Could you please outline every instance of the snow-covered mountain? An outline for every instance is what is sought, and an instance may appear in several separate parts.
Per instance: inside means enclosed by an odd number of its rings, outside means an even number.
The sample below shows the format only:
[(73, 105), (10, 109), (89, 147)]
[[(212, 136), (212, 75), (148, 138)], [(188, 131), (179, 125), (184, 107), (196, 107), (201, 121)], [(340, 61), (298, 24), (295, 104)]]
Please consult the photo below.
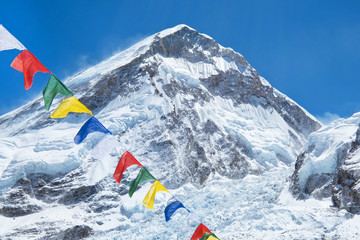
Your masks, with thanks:
[(306, 144), (303, 151), (299, 156), (296, 162), (295, 171), (292, 177), (292, 183), (290, 188), (296, 197), (303, 199), (313, 197), (318, 199), (331, 197), (335, 206), (346, 209), (351, 212), (356, 213), (360, 212), (360, 153), (359, 149), (360, 143), (360, 113), (356, 113), (351, 117), (347, 119), (340, 119), (331, 123), (331, 124), (310, 135), (309, 140)]
[[(82, 114), (71, 114), (64, 119), (51, 119), (49, 113), (44, 110), (41, 96), (24, 106), (0, 117), (0, 192), (0, 222), (0, 236), (6, 239), (77, 239), (85, 237), (93, 239), (188, 239), (201, 221), (222, 239), (319, 239), (324, 237), (353, 236), (354, 232), (346, 229), (356, 217), (344, 211), (329, 208), (330, 200), (298, 202), (289, 193), (286, 180), (292, 173), (294, 161), (310, 134), (321, 127), (320, 123), (296, 103), (275, 89), (252, 68), (241, 55), (228, 48), (221, 47), (215, 40), (182, 24), (151, 36), (128, 49), (68, 79), (65, 83), (80, 101), (85, 104), (114, 135), (105, 137), (102, 133), (93, 133), (80, 145), (74, 144), (73, 139), (79, 129), (89, 116)], [(189, 220), (186, 212), (178, 211), (170, 222), (165, 222), (163, 212), (172, 195), (158, 192), (153, 212), (145, 208), (140, 204), (151, 184), (144, 184), (130, 199), (127, 194), (129, 181), (136, 177), (138, 169), (132, 166), (125, 173), (119, 186), (113, 179), (112, 175), (120, 156), (128, 150), (178, 199), (195, 215)], [(59, 97), (54, 100), (51, 112), (63, 98)]]

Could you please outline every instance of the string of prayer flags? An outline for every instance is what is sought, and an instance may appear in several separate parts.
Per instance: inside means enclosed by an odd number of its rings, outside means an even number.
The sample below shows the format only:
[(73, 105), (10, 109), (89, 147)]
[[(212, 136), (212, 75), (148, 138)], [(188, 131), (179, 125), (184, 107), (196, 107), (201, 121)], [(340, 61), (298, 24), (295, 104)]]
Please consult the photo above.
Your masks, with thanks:
[(156, 193), (160, 191), (164, 191), (169, 193), (169, 192), (157, 179), (153, 184), (152, 186), (145, 197), (142, 203), (143, 203), (144, 206), (152, 210), (153, 208)]
[(33, 78), (36, 72), (51, 73), (34, 55), (27, 50), (23, 50), (14, 60), (10, 66), (17, 70), (24, 73), (24, 86), (27, 91), (30, 87), (31, 87), (33, 82)]
[(193, 234), (190, 240), (198, 240), (202, 238), (205, 233), (208, 233), (212, 234), (212, 232), (202, 223), (200, 223)]
[(121, 157), (120, 159), (113, 175), (113, 178), (119, 183), (120, 183), (123, 173), (129, 166), (133, 165), (137, 165), (141, 167), (143, 167), (143, 165), (138, 162), (132, 155), (130, 152), (126, 151)]
[(133, 180), (130, 182), (129, 195), (131, 198), (132, 196), (136, 190), (137, 186), (142, 183), (148, 181), (152, 180), (156, 180), (151, 174), (145, 167), (142, 167), (139, 172), (135, 180)]
[(69, 112), (84, 113), (88, 113), (92, 115), (93, 116), (92, 112), (87, 108), (77, 99), (73, 96), (62, 101), (60, 104), (54, 111), (51, 115), (51, 118), (63, 118), (67, 116)]
[(165, 218), (167, 223), (171, 218), (171, 217), (177, 209), (181, 208), (185, 208), (188, 212), (191, 212), (187, 209), (186, 209), (184, 205), (179, 201), (175, 201), (171, 203), (165, 208), (164, 214), (165, 212)]
[(22, 50), (20, 51), (27, 49), (4, 27), (0, 23), (0, 51), (7, 50), (15, 49)]
[(53, 100), (54, 99), (56, 95), (61, 94), (67, 97), (72, 96), (73, 96), (73, 93), (59, 80), (57, 78), (54, 74), (52, 74), (49, 79), (47, 84), (43, 90), (43, 96), (45, 107), (45, 108), (47, 111), (49, 110)]
[[(129, 196), (132, 197), (138, 186), (140, 184), (147, 181), (155, 180), (145, 197), (142, 203), (146, 207), (152, 210), (155, 202), (156, 193), (162, 191), (169, 192), (153, 175), (132, 156), (130, 152), (126, 151), (121, 157), (115, 170), (113, 177), (118, 183), (120, 183), (123, 173), (128, 167), (133, 165), (137, 165), (141, 167), (136, 178), (130, 182)], [(193, 234), (191, 240), (220, 240), (203, 224), (201, 222)], [(189, 227), (190, 225), (189, 220), (192, 215), (188, 209), (179, 201), (175, 200), (168, 205), (164, 210), (166, 222), (170, 220), (172, 215), (176, 212), (177, 209), (182, 208), (186, 209), (189, 213), (188, 222)]]
[(81, 128), (77, 134), (74, 139), (74, 141), (76, 144), (80, 144), (87, 136), (89, 134), (93, 132), (101, 132), (107, 134), (107, 133), (112, 134), (109, 130), (104, 127), (93, 115)]

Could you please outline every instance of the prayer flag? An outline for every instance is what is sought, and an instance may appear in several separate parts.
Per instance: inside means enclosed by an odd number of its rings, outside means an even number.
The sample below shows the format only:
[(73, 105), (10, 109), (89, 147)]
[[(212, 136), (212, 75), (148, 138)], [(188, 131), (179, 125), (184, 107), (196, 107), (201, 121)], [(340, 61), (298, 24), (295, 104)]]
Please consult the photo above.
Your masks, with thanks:
[(148, 208), (151, 209), (153, 209), (154, 202), (155, 200), (155, 196), (157, 192), (162, 191), (168, 192), (168, 191), (157, 179), (153, 184), (149, 191), (145, 197), (143, 201), (143, 205)]
[(209, 240), (219, 240), (219, 238), (218, 238), (213, 234), (211, 235), (206, 239)]
[(9, 32), (9, 31), (0, 24), (0, 51), (14, 49), (23, 50), (27, 49)]
[(53, 100), (57, 94), (61, 94), (65, 96), (71, 96), (74, 94), (59, 80), (58, 80), (54, 74), (52, 74), (49, 79), (47, 85), (44, 87), (43, 92), (43, 97), (45, 105), (45, 109), (48, 110), (49, 110)]
[(204, 233), (201, 239), (199, 240), (219, 240), (215, 235), (215, 234), (208, 233)]
[(90, 185), (94, 185), (106, 177), (107, 177), (110, 172), (113, 172), (114, 168), (113, 169), (114, 155), (118, 152), (117, 150), (122, 147), (119, 142), (113, 135), (107, 135), (103, 138), (93, 147), (90, 153), (92, 157), (97, 160), (92, 164), (90, 168), (87, 172), (86, 177), (88, 181), (86, 182)]
[(41, 63), (34, 55), (27, 50), (24, 50), (14, 59), (11, 65), (11, 67), (12, 67), (17, 70), (24, 73), (24, 85), (26, 90), (30, 88), (32, 86), (34, 74), (39, 71), (45, 73), (47, 72), (51, 74), (51, 72), (45, 67)]
[(120, 183), (123, 173), (129, 166), (133, 165), (137, 165), (141, 167), (143, 167), (132, 155), (130, 152), (126, 151), (121, 157), (120, 159), (113, 175), (113, 178), (119, 183)]
[(51, 118), (63, 118), (67, 116), (69, 112), (86, 113), (88, 113), (92, 115), (93, 116), (92, 112), (83, 105), (79, 100), (72, 96), (62, 101), (60, 104), (54, 111), (51, 115)]
[(185, 208), (189, 213), (190, 211), (187, 209), (186, 209), (183, 204), (179, 201), (175, 201), (171, 203), (166, 207), (164, 213), (165, 211), (165, 218), (167, 223), (171, 218), (171, 217), (177, 209), (181, 208)]
[(202, 223), (200, 223), (196, 229), (190, 240), (198, 240), (202, 238), (205, 233), (209, 233), (212, 234), (210, 230)]
[(189, 213), (187, 218), (187, 222), (188, 232), (191, 232), (192, 231), (191, 222), (201, 222), (199, 219), (190, 212)]
[(135, 180), (132, 180), (130, 183), (129, 196), (132, 197), (132, 196), (136, 190), (137, 186), (142, 183), (146, 181), (152, 180), (156, 180), (145, 167), (142, 167), (139, 172)]
[(98, 132), (102, 132), (106, 134), (108, 134), (106, 133), (112, 134), (109, 130), (104, 127), (93, 115), (81, 128), (77, 134), (74, 139), (74, 141), (76, 144), (80, 144), (87, 136), (90, 133), (98, 131)]

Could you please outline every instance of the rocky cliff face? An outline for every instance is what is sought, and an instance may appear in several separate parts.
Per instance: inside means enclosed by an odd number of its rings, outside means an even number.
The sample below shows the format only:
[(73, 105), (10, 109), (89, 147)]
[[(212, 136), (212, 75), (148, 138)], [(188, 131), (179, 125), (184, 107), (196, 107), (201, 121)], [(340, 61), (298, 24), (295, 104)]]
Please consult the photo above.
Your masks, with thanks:
[[(260, 174), (279, 166), (290, 166), (310, 133), (320, 128), (320, 123), (293, 101), (275, 89), (252, 68), (241, 55), (216, 43), (213, 39), (184, 25), (180, 25), (150, 37), (132, 47), (69, 79), (65, 83), (76, 95), (114, 135), (115, 143), (104, 145), (105, 150), (98, 151), (94, 158), (93, 148), (103, 141), (103, 135), (99, 133), (90, 135), (82, 145), (75, 145), (72, 139), (88, 116), (71, 114), (65, 119), (50, 119), (49, 113), (43, 110), (42, 99), (37, 99), (19, 109), (0, 117), (1, 136), (0, 149), (4, 151), (0, 168), (0, 185), (2, 193), (0, 200), (0, 213), (4, 219), (13, 218), (13, 223), (0, 234), (9, 239), (22, 235), (30, 238), (51, 239), (71, 237), (78, 238), (92, 235), (96, 237), (130, 231), (130, 227), (141, 211), (137, 208), (125, 208), (128, 182), (136, 176), (136, 172), (126, 172), (119, 187), (111, 177), (119, 158), (124, 151), (129, 151), (144, 165), (169, 189), (181, 189), (188, 184), (199, 189), (205, 187), (209, 177), (220, 176), (227, 179), (241, 179), (250, 174)], [(30, 225), (20, 222), (23, 216), (41, 216)], [(57, 98), (51, 110), (63, 99)], [(150, 220), (146, 216), (140, 221), (145, 223)]]
[(304, 199), (311, 197), (319, 199), (331, 197), (334, 206), (356, 213), (360, 210), (359, 186), (360, 178), (360, 154), (359, 150), (360, 142), (360, 130), (359, 126), (360, 120), (360, 114), (358, 113), (347, 119), (337, 120), (330, 125), (314, 133), (310, 136), (309, 141), (306, 145), (305, 151), (298, 156), (295, 166), (295, 170), (291, 180), (292, 182), (290, 189), (297, 198)]

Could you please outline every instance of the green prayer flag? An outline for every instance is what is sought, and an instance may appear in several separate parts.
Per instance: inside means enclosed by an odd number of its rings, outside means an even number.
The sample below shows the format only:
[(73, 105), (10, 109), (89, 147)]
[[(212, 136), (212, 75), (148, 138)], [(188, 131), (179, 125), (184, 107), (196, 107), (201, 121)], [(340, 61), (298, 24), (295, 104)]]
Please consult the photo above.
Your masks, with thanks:
[(142, 167), (139, 172), (135, 180), (132, 180), (130, 183), (129, 195), (131, 198), (139, 184), (144, 182), (147, 181), (152, 180), (156, 180), (145, 167)]
[(48, 111), (49, 110), (53, 100), (57, 94), (61, 94), (65, 96), (73, 96), (73, 94), (60, 80), (59, 81), (53, 73), (48, 81), (48, 82), (43, 91), (43, 97), (45, 105), (45, 109)]

